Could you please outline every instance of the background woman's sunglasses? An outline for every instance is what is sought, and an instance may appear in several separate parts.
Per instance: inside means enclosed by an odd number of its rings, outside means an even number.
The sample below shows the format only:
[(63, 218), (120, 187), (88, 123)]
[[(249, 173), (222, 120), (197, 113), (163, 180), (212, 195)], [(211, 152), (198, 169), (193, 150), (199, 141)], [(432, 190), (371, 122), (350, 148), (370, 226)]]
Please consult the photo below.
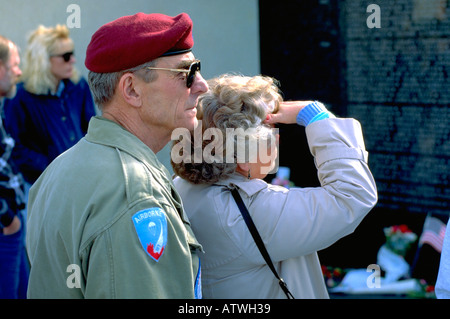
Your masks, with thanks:
[(69, 62), (72, 56), (73, 54), (74, 56), (74, 52), (73, 51), (71, 52), (67, 52), (63, 54), (57, 55), (51, 55), (51, 57), (62, 57), (65, 62)]
[(186, 79), (186, 84), (187, 88), (191, 87), (195, 79), (196, 73), (200, 71), (201, 69), (201, 65), (200, 60), (195, 60), (189, 67), (189, 69), (177, 69), (165, 68), (151, 67), (147, 67), (147, 69), (154, 70), (164, 70), (174, 72), (180, 72), (185, 73), (187, 74)]

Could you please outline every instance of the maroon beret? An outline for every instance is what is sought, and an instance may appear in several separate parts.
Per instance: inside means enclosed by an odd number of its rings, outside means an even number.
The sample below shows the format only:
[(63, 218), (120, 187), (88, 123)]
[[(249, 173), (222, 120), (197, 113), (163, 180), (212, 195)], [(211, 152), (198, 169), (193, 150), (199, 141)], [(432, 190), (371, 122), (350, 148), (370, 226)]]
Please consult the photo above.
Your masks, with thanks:
[(91, 71), (98, 73), (104, 73), (115, 72), (128, 69), (150, 61), (162, 56), (181, 53), (190, 51), (194, 43), (192, 35), (192, 20), (185, 12), (173, 17), (157, 13), (150, 14), (138, 13), (136, 14), (119, 18), (100, 27), (93, 35), (87, 49), (85, 63), (86, 67)]

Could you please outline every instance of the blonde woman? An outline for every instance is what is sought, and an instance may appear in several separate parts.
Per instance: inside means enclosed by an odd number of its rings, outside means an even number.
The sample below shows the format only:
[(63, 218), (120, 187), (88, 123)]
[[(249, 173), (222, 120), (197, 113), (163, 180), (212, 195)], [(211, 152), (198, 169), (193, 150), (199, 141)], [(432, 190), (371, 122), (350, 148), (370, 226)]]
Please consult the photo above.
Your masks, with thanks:
[[(359, 123), (353, 119), (338, 119), (319, 102), (307, 101), (282, 102), (272, 79), (267, 77), (247, 77), (231, 75), (225, 75), (208, 81), (209, 91), (200, 98), (197, 117), (202, 126), (203, 133), (203, 155), (213, 156), (213, 161), (195, 161), (193, 156), (180, 157), (176, 163), (172, 155), (172, 165), (178, 177), (173, 181), (181, 197), (192, 228), (205, 253), (201, 255), (203, 297), (208, 298), (287, 298), (259, 251), (231, 193), (231, 189), (237, 189), (255, 224), (278, 273), (284, 279), (294, 298), (328, 298), (317, 252), (352, 232), (377, 202), (376, 186), (367, 164), (367, 156)], [(263, 162), (260, 152), (253, 154), (250, 148), (247, 156), (238, 156), (239, 148), (248, 145), (253, 138), (265, 145), (268, 139), (267, 126), (277, 123), (305, 125), (308, 142), (317, 166), (321, 187), (313, 188), (285, 188), (268, 184), (262, 180), (267, 175), (267, 157)], [(230, 129), (239, 129), (245, 132), (248, 143), (243, 143), (238, 134), (230, 135)], [(197, 137), (193, 131), (191, 141), (195, 145)], [(172, 149), (180, 149), (176, 146), (183, 141), (176, 141)], [(267, 148), (269, 155), (277, 153)], [(236, 150), (235, 157), (229, 155)]]
[(62, 24), (52, 27), (40, 26), (30, 34), (24, 60), (24, 66), (21, 81), (18, 85), (16, 97), (5, 104), (6, 127), (16, 142), (14, 158), (28, 183), (33, 183), (53, 159), (76, 143), (86, 134), (89, 120), (95, 114), (95, 110), (91, 93), (85, 79), (78, 76), (75, 68), (74, 43), (70, 37), (68, 28)]

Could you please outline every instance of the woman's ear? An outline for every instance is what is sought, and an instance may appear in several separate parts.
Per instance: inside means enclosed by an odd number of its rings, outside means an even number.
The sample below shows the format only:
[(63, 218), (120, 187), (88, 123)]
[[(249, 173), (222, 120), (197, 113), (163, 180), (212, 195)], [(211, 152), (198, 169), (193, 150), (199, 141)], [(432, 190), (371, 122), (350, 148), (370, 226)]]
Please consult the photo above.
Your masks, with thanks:
[(236, 171), (237, 171), (241, 173), (245, 173), (245, 175), (246, 175), (250, 168), (250, 167), (249, 163), (237, 163), (237, 166)]
[(136, 107), (140, 107), (142, 103), (139, 86), (138, 85), (138, 81), (135, 75), (131, 73), (125, 73), (120, 79), (118, 86), (118, 88), (124, 100), (131, 105)]

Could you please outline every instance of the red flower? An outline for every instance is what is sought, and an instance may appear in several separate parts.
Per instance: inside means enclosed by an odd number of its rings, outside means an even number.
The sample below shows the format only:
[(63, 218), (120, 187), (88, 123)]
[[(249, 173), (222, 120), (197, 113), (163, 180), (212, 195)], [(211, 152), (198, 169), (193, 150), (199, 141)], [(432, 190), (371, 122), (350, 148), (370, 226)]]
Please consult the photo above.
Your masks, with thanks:
[(397, 227), (399, 227), (400, 232), (404, 233), (411, 232), (411, 231), (408, 227), (407, 225), (403, 224)]
[(426, 288), (426, 292), (433, 292), (434, 290), (434, 286), (432, 285), (428, 285)]
[(339, 268), (337, 268), (333, 270), (333, 276), (336, 277), (340, 277), (342, 274), (342, 270)]

